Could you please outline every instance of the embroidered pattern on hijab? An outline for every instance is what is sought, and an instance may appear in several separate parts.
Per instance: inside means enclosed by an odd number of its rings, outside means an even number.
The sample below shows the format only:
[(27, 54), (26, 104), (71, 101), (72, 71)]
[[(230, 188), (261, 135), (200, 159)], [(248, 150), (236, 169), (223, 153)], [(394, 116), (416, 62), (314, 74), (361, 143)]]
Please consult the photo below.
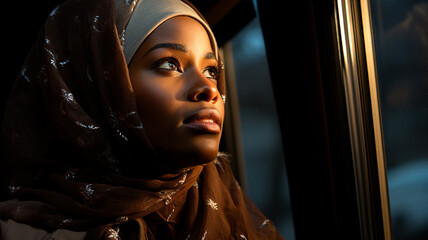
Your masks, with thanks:
[[(86, 231), (86, 239), (222, 239), (226, 236), (230, 239), (282, 239), (272, 222), (267, 219), (245, 195), (234, 178), (227, 159), (220, 155), (215, 161), (165, 173), (164, 169), (150, 161), (153, 157), (153, 152), (138, 114), (123, 50), (126, 39), (126, 26), (137, 4), (144, 4), (144, 0), (69, 0), (51, 11), (17, 79), (7, 104), (2, 129), (3, 146), (5, 157), (2, 166), (3, 185), (10, 190), (10, 201), (0, 202), (0, 220), (8, 219), (50, 231), (60, 228), (75, 231)], [(138, 168), (144, 178), (127, 175), (128, 166)], [(134, 166), (135, 155), (139, 158), (140, 165)]]

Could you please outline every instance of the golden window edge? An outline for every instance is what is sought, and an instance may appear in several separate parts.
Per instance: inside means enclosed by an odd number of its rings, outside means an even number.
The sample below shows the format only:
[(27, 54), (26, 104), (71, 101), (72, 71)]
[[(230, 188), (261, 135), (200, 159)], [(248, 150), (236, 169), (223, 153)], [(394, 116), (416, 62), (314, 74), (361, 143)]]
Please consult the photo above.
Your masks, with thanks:
[(376, 152), (378, 169), (379, 185), (382, 208), (382, 215), (384, 232), (386, 240), (392, 239), (391, 217), (390, 212), (387, 178), (386, 162), (384, 146), (382, 123), (378, 84), (377, 78), (376, 63), (373, 35), (373, 30), (370, 4), (370, 0), (361, 0), (360, 2), (362, 21), (364, 41), (366, 57), (369, 86), (372, 111), (374, 135), (375, 135)]
[[(338, 45), (342, 70), (342, 76), (344, 83), (347, 106), (351, 146), (353, 158), (357, 192), (358, 204), (360, 214), (361, 234), (364, 239), (376, 236), (375, 222), (376, 214), (371, 212), (370, 207), (374, 203), (370, 196), (374, 193), (369, 193), (367, 188), (369, 184), (376, 184), (379, 188), (379, 199), (381, 210), (380, 211), (382, 222), (383, 239), (388, 240), (392, 239), (391, 221), (387, 180), (386, 163), (384, 151), (384, 146), (377, 77), (374, 50), (370, 3), (368, 0), (363, 0), (358, 3), (350, 0), (336, 0), (335, 8), (336, 29), (338, 37)], [(370, 179), (369, 166), (368, 150), (366, 145), (372, 142), (363, 129), (365, 129), (365, 123), (371, 125), (373, 133), (373, 139), (374, 155), (377, 167), (377, 172), (372, 176), (378, 179)], [(370, 99), (368, 103), (371, 108), (371, 119), (367, 123), (363, 119), (363, 114), (360, 84), (361, 79), (367, 82)], [(358, 47), (356, 41), (358, 32), (359, 28), (358, 22), (361, 21), (362, 33), (362, 44), (358, 43), (363, 49), (365, 58), (358, 60), (359, 55), (356, 53)], [(364, 61), (366, 66), (365, 72), (360, 72), (359, 61)], [(358, 21), (357, 10), (360, 9), (361, 19)]]
[(338, 39), (338, 44), (341, 72), (344, 89), (348, 120), (352, 157), (355, 177), (356, 191), (359, 213), (359, 219), (362, 239), (370, 239), (374, 234), (372, 219), (370, 208), (370, 196), (368, 196), (367, 188), (369, 181), (367, 174), (366, 140), (364, 133), (364, 126), (362, 114), (360, 94), (359, 78), (356, 60), (354, 36), (355, 32), (351, 16), (350, 2), (347, 0), (337, 0), (335, 5), (336, 23), (336, 28)]

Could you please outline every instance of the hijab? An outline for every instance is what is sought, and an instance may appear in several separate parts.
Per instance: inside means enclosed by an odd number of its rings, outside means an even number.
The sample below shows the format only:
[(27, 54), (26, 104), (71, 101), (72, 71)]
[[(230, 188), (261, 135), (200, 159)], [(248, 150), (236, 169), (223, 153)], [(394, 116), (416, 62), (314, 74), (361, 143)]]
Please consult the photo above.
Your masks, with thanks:
[(272, 222), (263, 215), (240, 188), (231, 171), (227, 157), (221, 154), (214, 160), (208, 163), (192, 165), (182, 169), (171, 169), (152, 160), (156, 158), (137, 112), (137, 106), (130, 82), (127, 65), (145, 38), (160, 24), (173, 16), (184, 15), (197, 19), (205, 28), (218, 57), (218, 52), (214, 37), (206, 21), (190, 3), (174, 0), (68, 0), (53, 10), (40, 31), (39, 35), (20, 72), (6, 106), (2, 128), (2, 143), (4, 158), (2, 165), (2, 183), (9, 191), (11, 201), (0, 202), (0, 220), (9, 219), (47, 230), (64, 229), (87, 232), (85, 239), (223, 239), (227, 236), (231, 239), (282, 239)]

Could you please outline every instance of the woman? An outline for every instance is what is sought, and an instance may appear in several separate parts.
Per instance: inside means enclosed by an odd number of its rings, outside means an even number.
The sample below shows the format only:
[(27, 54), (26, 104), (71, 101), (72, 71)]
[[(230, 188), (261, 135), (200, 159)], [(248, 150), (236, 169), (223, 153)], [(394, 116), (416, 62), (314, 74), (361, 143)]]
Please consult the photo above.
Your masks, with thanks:
[(244, 194), (235, 180), (225, 157), (218, 153), (224, 115), (224, 76), (215, 38), (206, 22), (190, 3), (176, 0), (143, 0), (139, 1), (119, 0), (70, 0), (55, 9), (51, 13), (18, 78), (6, 108), (3, 126), (3, 146), (6, 157), (2, 167), (4, 182), (10, 193), (10, 200), (0, 203), (1, 232), (4, 240), (13, 239), (282, 239), (272, 222), (267, 219)]

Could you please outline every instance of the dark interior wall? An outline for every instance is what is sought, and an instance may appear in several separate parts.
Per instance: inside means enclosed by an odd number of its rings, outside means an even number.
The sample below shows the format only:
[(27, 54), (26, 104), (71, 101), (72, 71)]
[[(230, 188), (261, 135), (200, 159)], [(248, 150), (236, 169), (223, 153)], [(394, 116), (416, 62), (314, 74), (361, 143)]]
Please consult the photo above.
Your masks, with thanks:
[(22, 1), (7, 1), (3, 3), (4, 14), (2, 14), (2, 29), (4, 38), (3, 43), (4, 56), (3, 63), (3, 74), (1, 82), (1, 106), (4, 107), (7, 96), (18, 73), (24, 62), (27, 55), (36, 39), (39, 30), (48, 15), (53, 8), (63, 0), (49, 1), (38, 1), (24, 0)]
[[(25, 60), (27, 55), (36, 39), (40, 28), (51, 10), (63, 0), (41, 1), (23, 0), (21, 1), (6, 1), (2, 3), (3, 14), (1, 16), (2, 29), (3, 35), (3, 50), (2, 71), (0, 93), (0, 118), (2, 122), (5, 105), (14, 83)], [(6, 196), (6, 189), (1, 188), (0, 191), (0, 200)]]

